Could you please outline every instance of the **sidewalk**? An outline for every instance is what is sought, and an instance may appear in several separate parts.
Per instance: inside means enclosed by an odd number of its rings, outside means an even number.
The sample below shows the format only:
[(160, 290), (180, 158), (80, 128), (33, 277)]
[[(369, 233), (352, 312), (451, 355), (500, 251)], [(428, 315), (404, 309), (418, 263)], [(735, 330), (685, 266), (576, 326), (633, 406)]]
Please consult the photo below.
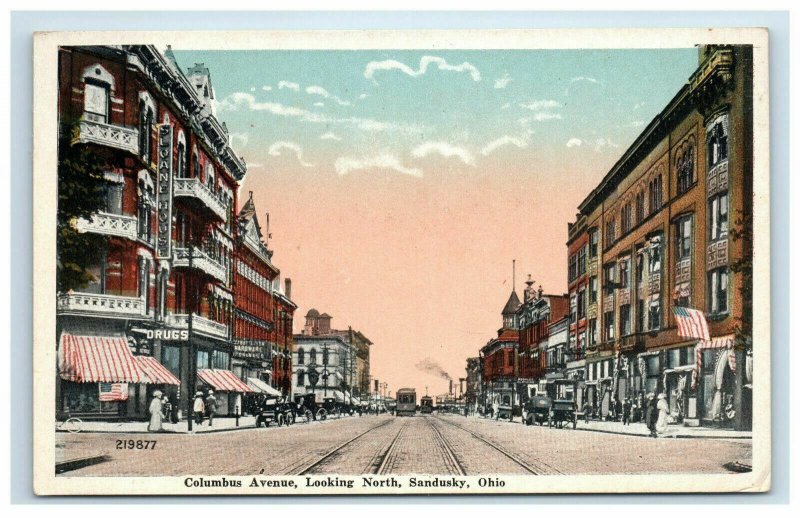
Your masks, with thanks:
[[(667, 432), (658, 435), (662, 438), (700, 438), (723, 439), (752, 439), (752, 431), (737, 431), (726, 429), (703, 427), (687, 427), (680, 425), (668, 425)], [(642, 423), (633, 423), (629, 425), (624, 425), (620, 422), (590, 420), (587, 424), (582, 420), (577, 421), (577, 430), (633, 436), (649, 437), (650, 433), (646, 426)], [(513, 423), (522, 425), (520, 417), (515, 417)], [(568, 424), (565, 429), (572, 430), (572, 425)], [(498, 421), (510, 423), (507, 419)]]

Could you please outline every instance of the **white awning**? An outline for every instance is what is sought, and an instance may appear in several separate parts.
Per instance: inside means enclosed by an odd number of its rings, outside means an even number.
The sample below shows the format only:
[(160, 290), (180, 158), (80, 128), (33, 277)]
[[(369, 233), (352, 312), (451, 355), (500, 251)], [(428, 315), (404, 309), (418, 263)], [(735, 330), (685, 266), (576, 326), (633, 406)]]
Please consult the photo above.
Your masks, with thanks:
[(282, 396), (282, 393), (277, 390), (261, 380), (257, 378), (247, 378), (247, 384), (256, 391), (278, 397)]

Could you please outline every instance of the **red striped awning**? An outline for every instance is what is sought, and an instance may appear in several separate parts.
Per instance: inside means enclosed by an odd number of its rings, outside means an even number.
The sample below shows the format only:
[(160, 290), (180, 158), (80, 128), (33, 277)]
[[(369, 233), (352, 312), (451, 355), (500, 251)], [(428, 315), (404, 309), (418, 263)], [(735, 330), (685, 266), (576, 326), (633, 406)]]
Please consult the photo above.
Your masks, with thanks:
[(231, 371), (222, 369), (198, 369), (197, 374), (200, 379), (215, 389), (221, 391), (250, 393), (248, 392), (255, 392), (243, 382)]
[(141, 369), (145, 372), (146, 379), (145, 383), (155, 384), (180, 385), (180, 380), (176, 377), (159, 362), (154, 358), (150, 356), (136, 356), (135, 358)]
[(112, 383), (145, 383), (145, 374), (128, 347), (126, 338), (121, 336), (108, 337), (104, 336), (81, 336), (62, 332), (58, 353), (58, 363), (60, 377), (66, 380), (81, 383), (99, 382)]

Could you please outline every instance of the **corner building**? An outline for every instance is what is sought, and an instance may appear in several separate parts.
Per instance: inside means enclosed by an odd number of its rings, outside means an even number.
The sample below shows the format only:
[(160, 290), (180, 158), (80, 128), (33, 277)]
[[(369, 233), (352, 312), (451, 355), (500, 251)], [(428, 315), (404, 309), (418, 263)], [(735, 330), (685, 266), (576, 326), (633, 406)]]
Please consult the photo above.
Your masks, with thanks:
[[(148, 401), (156, 387), (170, 397), (185, 414), (190, 395), (201, 385), (218, 390), (219, 414), (228, 414), (237, 394), (248, 390), (231, 374), (233, 308), (232, 269), (238, 182), (243, 179), (247, 166), (231, 149), (227, 130), (214, 114), (213, 91), (209, 70), (200, 64), (183, 72), (169, 49), (163, 54), (151, 45), (125, 45), (121, 46), (61, 47), (58, 54), (59, 112), (60, 132), (72, 132), (70, 146), (84, 146), (105, 162), (105, 206), (91, 217), (75, 221), (77, 230), (103, 236), (102, 259), (88, 268), (94, 280), (80, 288), (57, 294), (57, 341), (59, 354), (58, 413), (105, 418), (125, 418), (146, 416)], [(106, 397), (98, 396), (106, 383), (122, 392)]]
[[(570, 224), (568, 242), (569, 294), (579, 308), (577, 317), (570, 325), (570, 342), (585, 355), (585, 394), (596, 417), (613, 416), (614, 404), (627, 398), (640, 402), (645, 393), (666, 394), (672, 422), (750, 429), (751, 423), (752, 357), (751, 321), (752, 283), (747, 267), (752, 257), (752, 138), (752, 48), (739, 46), (700, 46), (699, 65), (686, 84), (649, 125), (580, 205), (576, 221)], [(673, 308), (681, 306), (698, 309), (707, 316), (713, 347), (697, 347), (699, 342), (678, 336)]]

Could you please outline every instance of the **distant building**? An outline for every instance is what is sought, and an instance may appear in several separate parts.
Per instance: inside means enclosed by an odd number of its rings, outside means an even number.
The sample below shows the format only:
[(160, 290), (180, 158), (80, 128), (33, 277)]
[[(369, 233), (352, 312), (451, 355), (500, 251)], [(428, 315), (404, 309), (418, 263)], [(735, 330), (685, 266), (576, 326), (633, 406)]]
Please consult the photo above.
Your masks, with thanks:
[(467, 358), (466, 369), (466, 379), (465, 402), (470, 412), (475, 412), (481, 399), (482, 376), (481, 361), (480, 357)]
[(517, 311), (521, 304), (517, 292), (513, 289), (502, 311), (502, 326), (497, 333), (497, 337), (492, 339), (483, 346), (480, 351), (484, 388), (481, 406), (486, 411), (501, 407), (509, 408), (518, 404), (519, 396), (516, 392), (515, 381), (518, 374), (517, 351), (519, 337), (517, 327)]

